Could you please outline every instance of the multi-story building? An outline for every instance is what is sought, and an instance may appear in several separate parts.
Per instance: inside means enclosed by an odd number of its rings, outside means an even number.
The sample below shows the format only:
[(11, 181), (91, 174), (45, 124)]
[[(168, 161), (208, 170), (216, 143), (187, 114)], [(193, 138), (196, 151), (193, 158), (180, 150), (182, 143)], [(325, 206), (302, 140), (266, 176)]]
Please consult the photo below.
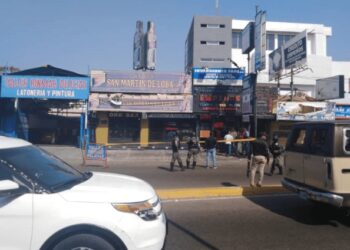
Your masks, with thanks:
[[(344, 62), (334, 61), (331, 56), (327, 53), (327, 43), (332, 35), (332, 28), (321, 24), (274, 22), (266, 21), (266, 68), (258, 73), (257, 86), (264, 93), (270, 94), (274, 91), (266, 91), (267, 87), (271, 89), (277, 87), (277, 81), (273, 80), (269, 82), (269, 59), (268, 55), (274, 50), (280, 47), (296, 35), (306, 30), (307, 34), (307, 59), (303, 69), (293, 75), (293, 89), (315, 98), (315, 92), (316, 80), (337, 75), (344, 75), (345, 79), (345, 99), (336, 101), (350, 103), (348, 96), (350, 81), (350, 62)], [(255, 50), (250, 53), (248, 62), (248, 55), (242, 53), (242, 32), (250, 21), (246, 20), (238, 20), (227, 17), (195, 16), (190, 27), (185, 46), (185, 72), (190, 73), (192, 68), (233, 68), (237, 67), (244, 68), (246, 73), (255, 72)], [(280, 80), (280, 95), (290, 94), (291, 89), (290, 85), (291, 77), (287, 75)], [(270, 121), (275, 119), (269, 116)]]

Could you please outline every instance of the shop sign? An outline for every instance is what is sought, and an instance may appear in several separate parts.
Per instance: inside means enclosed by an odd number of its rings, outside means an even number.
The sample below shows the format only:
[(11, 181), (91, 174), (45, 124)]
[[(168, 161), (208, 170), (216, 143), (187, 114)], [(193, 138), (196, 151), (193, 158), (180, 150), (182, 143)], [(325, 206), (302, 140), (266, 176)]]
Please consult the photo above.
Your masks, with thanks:
[(335, 113), (336, 119), (350, 119), (350, 104), (348, 105), (342, 104), (338, 104), (336, 105), (336, 109)]
[(155, 94), (159, 93), (166, 94), (191, 94), (192, 90), (192, 80), (190, 76), (185, 74), (173, 73), (144, 72), (141, 71), (91, 71), (92, 85), (91, 92), (118, 93), (146, 93)]
[(193, 108), (194, 112), (214, 113), (231, 112), (241, 112), (241, 93), (242, 87), (234, 86), (200, 87), (196, 86), (194, 89), (193, 102), (194, 100)]
[(255, 27), (254, 31), (255, 35), (255, 39), (254, 43), (255, 47), (255, 72), (264, 70), (266, 66), (266, 11), (260, 11), (256, 14), (255, 21)]
[(89, 94), (89, 90), (90, 80), (88, 77), (61, 77), (39, 76), (29, 76), (11, 75), (2, 76), (1, 89), (1, 97), (16, 98), (29, 98), (52, 99), (69, 99), (84, 100), (88, 99)]
[(220, 85), (241, 85), (245, 73), (244, 69), (234, 68), (193, 68), (192, 75), (193, 81), (193, 85), (213, 86)]
[(141, 114), (139, 113), (122, 112), (111, 112), (107, 115), (111, 118), (119, 117), (126, 118), (140, 118), (141, 116)]
[(89, 97), (89, 109), (93, 111), (115, 111), (138, 112), (151, 112), (162, 113), (160, 112), (191, 113), (192, 111), (192, 107), (193, 99), (192, 95), (168, 95), (164, 94), (154, 95), (140, 95), (118, 94), (106, 94), (92, 93)]
[(331, 120), (335, 120), (335, 103), (327, 102), (277, 102), (277, 120), (303, 121), (316, 121)]
[(299, 65), (302, 65), (306, 63), (307, 53), (307, 46), (306, 42), (307, 38), (307, 34), (306, 30), (291, 39), (282, 47), (283, 49), (284, 54), (282, 58), (284, 59), (284, 68), (289, 69)]
[(192, 114), (187, 114), (179, 113), (181, 114), (175, 113), (150, 113), (152, 114), (148, 114), (148, 118), (167, 118), (184, 119), (195, 119), (196, 117), (196, 115)]

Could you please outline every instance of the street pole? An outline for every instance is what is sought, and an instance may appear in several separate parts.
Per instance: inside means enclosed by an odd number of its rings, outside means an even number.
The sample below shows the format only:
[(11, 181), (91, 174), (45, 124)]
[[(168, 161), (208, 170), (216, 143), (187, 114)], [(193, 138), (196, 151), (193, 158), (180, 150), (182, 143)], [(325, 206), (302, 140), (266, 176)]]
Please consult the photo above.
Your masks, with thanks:
[(291, 101), (293, 101), (293, 94), (294, 90), (293, 85), (293, 74), (294, 76), (293, 66), (291, 69), (291, 80), (290, 84), (291, 94)]
[(258, 71), (257, 71), (255, 76), (254, 89), (254, 99), (253, 97), (254, 101), (254, 135), (256, 139), (258, 136), (258, 131), (257, 133), (258, 125), (257, 108), (257, 93), (256, 95), (257, 85)]

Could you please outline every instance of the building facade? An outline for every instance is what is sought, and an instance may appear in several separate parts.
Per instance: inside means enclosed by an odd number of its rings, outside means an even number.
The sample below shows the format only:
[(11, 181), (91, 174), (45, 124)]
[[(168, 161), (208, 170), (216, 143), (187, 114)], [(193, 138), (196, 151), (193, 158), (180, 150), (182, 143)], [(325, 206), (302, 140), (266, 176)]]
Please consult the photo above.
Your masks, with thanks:
[[(258, 72), (257, 81), (257, 91), (258, 122), (260, 130), (280, 130), (276, 121), (276, 114), (272, 104), (276, 102), (278, 95), (291, 95), (291, 82), (290, 71), (285, 71), (285, 75), (279, 81), (280, 85), (277, 90), (277, 80), (273, 79), (269, 80), (269, 54), (286, 43), (295, 36), (304, 31), (307, 35), (306, 40), (307, 55), (306, 63), (296, 71), (293, 77), (293, 86), (294, 94), (298, 92), (305, 96), (316, 97), (316, 80), (326, 78), (338, 75), (344, 75), (344, 85), (345, 95), (344, 99), (332, 100), (338, 103), (350, 103), (349, 89), (350, 83), (350, 62), (342, 62), (334, 61), (331, 56), (327, 54), (327, 43), (332, 35), (332, 28), (321, 24), (294, 23), (280, 22), (272, 22), (266, 21), (266, 68)], [(195, 16), (192, 21), (186, 41), (185, 48), (185, 71), (190, 73), (193, 68), (239, 68), (244, 69), (247, 74), (255, 71), (255, 49), (248, 54), (243, 54), (242, 49), (242, 32), (250, 21), (233, 19), (229, 17), (219, 17)], [(238, 127), (243, 126), (249, 126), (252, 122), (252, 117), (249, 118), (241, 116), (242, 125), (237, 121), (234, 126)], [(286, 122), (280, 122), (283, 131), (287, 131), (289, 127), (290, 123)], [(299, 95), (298, 101), (302, 101)], [(238, 82), (236, 85), (243, 84)]]

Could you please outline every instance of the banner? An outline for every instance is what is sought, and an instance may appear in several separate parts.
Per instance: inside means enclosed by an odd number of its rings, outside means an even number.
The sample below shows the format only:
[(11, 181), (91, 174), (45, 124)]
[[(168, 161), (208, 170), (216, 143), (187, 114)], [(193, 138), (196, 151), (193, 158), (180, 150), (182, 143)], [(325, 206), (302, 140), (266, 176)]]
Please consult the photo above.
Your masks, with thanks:
[(282, 48), (278, 48), (269, 54), (269, 81), (275, 80), (278, 76), (280, 76), (283, 69), (283, 53)]
[(140, 95), (118, 94), (105, 94), (91, 93), (89, 99), (89, 110), (96, 111), (118, 111), (141, 112), (159, 112), (157, 113), (165, 112), (192, 113), (192, 107), (193, 99), (192, 95), (168, 95), (164, 94), (152, 95)]
[(192, 80), (190, 76), (185, 74), (171, 73), (144, 72), (136, 71), (130, 72), (132, 71), (92, 71), (91, 75), (92, 79), (92, 85), (91, 92), (126, 93), (145, 93), (156, 94), (160, 93), (165, 94), (191, 94), (192, 90)]
[(335, 103), (327, 102), (277, 102), (277, 120), (303, 121), (316, 121), (331, 120), (335, 120)]
[(255, 72), (264, 70), (266, 67), (266, 12), (264, 11), (259, 11), (256, 16), (255, 19), (255, 31), (254, 29), (255, 37)]
[(2, 76), (1, 89), (1, 97), (20, 98), (29, 98), (52, 99), (75, 99), (84, 100), (88, 99), (89, 94), (89, 90), (90, 80), (88, 77), (61, 77), (39, 76), (30, 76), (10, 75)]
[(193, 85), (213, 86), (220, 85), (241, 85), (245, 72), (244, 69), (234, 68), (193, 68), (192, 75), (193, 81)]

